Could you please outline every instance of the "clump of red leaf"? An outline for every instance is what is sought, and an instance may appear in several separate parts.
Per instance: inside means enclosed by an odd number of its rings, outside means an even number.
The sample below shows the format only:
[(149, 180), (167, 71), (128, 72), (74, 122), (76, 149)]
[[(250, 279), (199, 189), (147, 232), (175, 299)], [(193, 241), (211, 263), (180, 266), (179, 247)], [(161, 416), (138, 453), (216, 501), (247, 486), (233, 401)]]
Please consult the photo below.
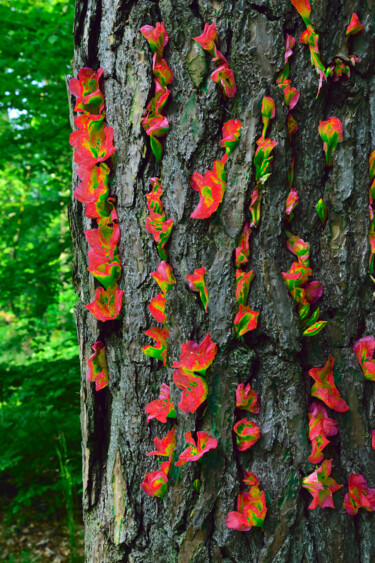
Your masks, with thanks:
[(306, 30), (302, 34), (299, 41), (309, 46), (311, 62), (319, 76), (319, 84), (317, 96), (318, 97), (323, 80), (327, 80), (326, 73), (326, 69), (320, 58), (318, 43), (319, 36), (315, 32), (310, 22), (311, 8), (310, 3), (306, 0), (291, 0), (293, 5), (301, 16), (306, 26)]
[(217, 344), (213, 342), (208, 332), (203, 341), (199, 344), (193, 340), (182, 344), (179, 360), (173, 364), (174, 371), (173, 380), (177, 387), (182, 390), (181, 400), (178, 406), (184, 412), (194, 412), (204, 402), (207, 397), (208, 389), (206, 380), (200, 375), (204, 375), (212, 363), (217, 353)]
[(359, 508), (364, 508), (368, 511), (371, 512), (375, 511), (375, 489), (369, 488), (366, 480), (362, 474), (350, 474), (348, 484), (349, 492), (345, 494), (344, 501), (344, 507), (348, 514), (352, 516), (357, 515)]
[(223, 199), (226, 189), (226, 177), (225, 166), (228, 156), (226, 153), (221, 160), (214, 162), (213, 169), (205, 172), (204, 176), (196, 172), (193, 173), (190, 182), (192, 188), (199, 193), (199, 204), (190, 216), (191, 217), (197, 219), (204, 219), (210, 217), (218, 208)]
[(150, 193), (146, 195), (150, 215), (146, 218), (145, 229), (153, 236), (160, 257), (163, 261), (167, 260), (167, 254), (165, 248), (165, 246), (169, 239), (173, 225), (172, 219), (166, 219), (161, 200), (163, 190), (161, 182), (158, 178), (155, 177), (150, 179), (152, 189)]
[(159, 138), (165, 135), (169, 130), (169, 122), (162, 112), (170, 94), (170, 90), (166, 87), (171, 84), (173, 80), (173, 73), (163, 56), (164, 48), (167, 45), (169, 38), (163, 23), (158, 22), (155, 27), (147, 25), (142, 27), (140, 31), (147, 40), (154, 54), (153, 59), (153, 68), (155, 88), (155, 94), (147, 106), (141, 119), (142, 126), (146, 133), (150, 138), (150, 145), (157, 162), (161, 162), (163, 151), (162, 145)]
[(154, 455), (168, 458), (168, 460), (161, 463), (160, 470), (149, 473), (147, 473), (141, 486), (141, 487), (146, 494), (150, 496), (163, 497), (167, 490), (168, 476), (167, 478), (172, 461), (176, 444), (176, 431), (175, 428), (167, 432), (167, 434), (163, 439), (154, 438), (154, 443), (156, 450), (147, 453), (146, 456)]
[(288, 249), (298, 258), (298, 262), (293, 262), (288, 272), (281, 272), (289, 293), (293, 299), (297, 303), (300, 325), (304, 336), (312, 336), (318, 334), (326, 325), (328, 321), (318, 321), (320, 312), (319, 307), (311, 314), (311, 306), (316, 304), (322, 296), (323, 292), (322, 286), (319, 281), (308, 281), (313, 273), (310, 267), (310, 244), (288, 231), (286, 231)]
[(74, 110), (81, 113), (75, 119), (76, 130), (70, 135), (70, 144), (75, 148), (74, 159), (78, 165), (77, 174), (81, 182), (74, 192), (74, 196), (86, 206), (85, 213), (87, 217), (97, 220), (98, 228), (86, 230), (85, 234), (90, 247), (88, 254), (89, 262), (88, 269), (103, 286), (96, 289), (95, 300), (85, 307), (99, 320), (104, 322), (118, 317), (122, 307), (123, 291), (119, 289), (117, 283), (121, 275), (122, 268), (118, 250), (120, 231), (113, 199), (109, 197), (109, 181), (113, 165), (112, 157), (116, 149), (113, 144), (113, 129), (106, 125), (104, 97), (100, 89), (100, 82), (104, 72), (101, 67), (97, 72), (87, 67), (80, 69), (77, 78), (72, 78), (69, 83), (69, 89), (77, 99)]
[(311, 463), (316, 464), (320, 463), (324, 457), (322, 451), (329, 442), (327, 438), (336, 435), (338, 431), (336, 421), (328, 417), (326, 409), (319, 403), (315, 402), (311, 404), (309, 415), (309, 438), (312, 443), (312, 453), (308, 458)]
[(217, 64), (217, 68), (211, 75), (211, 79), (220, 85), (224, 95), (232, 99), (236, 93), (236, 85), (233, 71), (229, 67), (228, 61), (226, 59), (218, 49), (217, 45), (218, 41), (217, 32), (215, 23), (209, 24), (205, 23), (204, 32), (199, 36), (193, 39), (205, 50), (211, 55), (213, 61)]
[(258, 527), (263, 528), (265, 517), (266, 517), (267, 509), (265, 493), (259, 489), (259, 483), (257, 478), (254, 474), (246, 472), (244, 483), (249, 485), (249, 492), (242, 491), (238, 496), (237, 501), (237, 511), (229, 512), (226, 519), (226, 523), (228, 528), (243, 532), (248, 531), (253, 527)]

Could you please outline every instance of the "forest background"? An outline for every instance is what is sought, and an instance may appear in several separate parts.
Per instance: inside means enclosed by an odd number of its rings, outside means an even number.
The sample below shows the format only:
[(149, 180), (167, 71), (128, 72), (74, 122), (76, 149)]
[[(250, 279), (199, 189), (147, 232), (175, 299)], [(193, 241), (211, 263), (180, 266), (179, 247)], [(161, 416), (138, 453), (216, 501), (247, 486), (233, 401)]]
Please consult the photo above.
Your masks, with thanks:
[[(80, 523), (81, 457), (79, 414), (79, 373), (78, 350), (74, 317), (75, 298), (72, 282), (73, 259), (66, 211), (71, 200), (71, 173), (72, 153), (68, 141), (70, 128), (65, 75), (70, 74), (73, 45), (72, 31), (75, 0), (0, 0), (0, 58), (2, 71), (0, 77), (0, 333), (0, 445), (0, 495), (2, 531), (8, 530), (7, 537), (0, 538), (0, 555), (10, 561), (16, 561), (3, 550), (17, 526), (41, 520), (64, 523), (67, 517), (73, 535), (73, 518)], [(22, 561), (29, 560), (24, 549)]]

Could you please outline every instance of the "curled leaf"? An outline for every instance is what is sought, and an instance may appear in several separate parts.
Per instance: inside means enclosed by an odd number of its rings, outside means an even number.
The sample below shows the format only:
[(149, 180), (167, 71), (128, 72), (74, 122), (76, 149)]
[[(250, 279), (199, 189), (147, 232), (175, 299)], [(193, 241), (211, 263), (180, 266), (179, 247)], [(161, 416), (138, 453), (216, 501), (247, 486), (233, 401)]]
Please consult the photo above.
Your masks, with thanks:
[(149, 473), (147, 473), (141, 485), (142, 490), (148, 495), (152, 497), (163, 497), (167, 490), (167, 486), (168, 478), (164, 471), (159, 470)]
[(306, 26), (310, 25), (310, 20), (311, 8), (310, 3), (306, 0), (291, 0), (291, 2), (298, 12), (302, 18)]
[(238, 246), (235, 251), (235, 264), (237, 268), (244, 266), (248, 262), (250, 254), (250, 246), (249, 241), (251, 233), (250, 223), (245, 223), (245, 225), (239, 241)]
[(146, 456), (150, 456), (153, 455), (166, 457), (170, 458), (173, 454), (174, 449), (176, 445), (176, 428), (168, 431), (165, 437), (161, 439), (157, 438), (158, 437), (154, 438), (154, 444), (157, 449), (147, 453), (146, 452)]
[(262, 100), (261, 109), (261, 113), (263, 125), (262, 136), (260, 138), (265, 139), (270, 121), (272, 119), (275, 117), (275, 105), (274, 100), (270, 97), (265, 96)]
[(235, 423), (233, 430), (236, 436), (236, 441), (237, 447), (239, 451), (244, 451), (251, 447), (259, 440), (260, 436), (260, 429), (254, 421), (248, 421), (245, 417)]
[(241, 383), (237, 386), (236, 393), (236, 408), (247, 411), (256, 414), (258, 414), (260, 410), (260, 406), (257, 395), (255, 391), (251, 389), (250, 382), (245, 387), (245, 383)]
[(199, 193), (200, 200), (198, 205), (190, 217), (197, 219), (204, 219), (210, 217), (218, 208), (223, 199), (226, 188), (226, 175), (224, 167), (227, 159), (227, 154), (220, 160), (214, 162), (213, 170), (205, 172), (204, 176), (196, 172), (193, 173), (190, 182), (192, 188)]
[(220, 142), (221, 146), (225, 148), (227, 154), (230, 155), (232, 151), (236, 148), (239, 142), (240, 134), (240, 130), (242, 127), (242, 122), (238, 119), (230, 120), (225, 123), (222, 129), (222, 134), (223, 136)]
[(320, 220), (323, 226), (325, 226), (327, 219), (328, 213), (326, 205), (322, 198), (317, 202), (316, 209)]
[(353, 349), (362, 368), (363, 372), (365, 378), (369, 380), (375, 381), (375, 361), (373, 357), (375, 349), (375, 339), (370, 336), (368, 337), (364, 337), (360, 339), (354, 344)]
[(100, 341), (96, 341), (92, 347), (95, 352), (89, 358), (87, 364), (88, 366), (87, 381), (95, 382), (95, 390), (98, 391), (107, 386), (109, 382), (108, 379), (108, 369), (106, 355), (106, 346)]
[(208, 290), (207, 289), (204, 278), (206, 271), (204, 267), (194, 270), (194, 274), (186, 276), (186, 278), (189, 283), (189, 287), (194, 291), (199, 293), (205, 311), (207, 314), (207, 309), (209, 298)]
[(311, 463), (318, 464), (323, 460), (324, 456), (322, 451), (329, 442), (327, 438), (336, 435), (338, 431), (336, 421), (328, 417), (326, 409), (319, 403), (313, 402), (310, 408), (309, 417), (309, 438), (312, 443), (312, 453), (308, 458)]
[(176, 281), (172, 267), (164, 260), (159, 263), (157, 267), (157, 271), (150, 274), (157, 283), (161, 290), (164, 297), (172, 287), (176, 284)]
[(323, 149), (325, 153), (326, 157), (326, 167), (332, 166), (333, 162), (332, 160), (332, 156), (336, 148), (338, 143), (343, 141), (343, 130), (341, 121), (335, 117), (331, 117), (326, 121), (321, 121), (318, 128), (319, 134), (323, 142)]
[(309, 369), (309, 375), (314, 379), (314, 383), (311, 389), (311, 395), (320, 399), (329, 407), (339, 412), (345, 412), (349, 410), (349, 407), (341, 396), (335, 384), (333, 374), (334, 358), (330, 355), (324, 367), (320, 369), (318, 368)]
[(252, 270), (247, 273), (240, 269), (236, 269), (236, 300), (239, 305), (246, 305), (247, 303), (250, 286), (254, 278), (254, 271)]
[(360, 22), (357, 14), (353, 12), (349, 25), (347, 26), (346, 33), (346, 37), (348, 40), (349, 36), (352, 36), (357, 35), (362, 33), (364, 31), (365, 27)]

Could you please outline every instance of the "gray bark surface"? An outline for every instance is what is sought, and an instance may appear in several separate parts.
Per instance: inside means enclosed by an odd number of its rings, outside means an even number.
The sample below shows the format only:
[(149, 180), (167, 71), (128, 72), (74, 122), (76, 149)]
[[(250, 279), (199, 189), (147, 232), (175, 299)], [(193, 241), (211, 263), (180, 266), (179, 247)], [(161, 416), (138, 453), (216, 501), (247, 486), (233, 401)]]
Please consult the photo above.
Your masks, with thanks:
[[(355, 53), (362, 58), (349, 80), (326, 84), (316, 100), (318, 81), (306, 46), (297, 42), (305, 26), (289, 0), (212, 0), (176, 1), (76, 0), (74, 75), (81, 66), (104, 67), (107, 123), (113, 127), (118, 164), (110, 192), (116, 196), (121, 232), (120, 254), (124, 273), (118, 285), (124, 290), (125, 314), (121, 321), (100, 323), (83, 306), (94, 299), (94, 279), (87, 271), (87, 246), (83, 231), (94, 226), (84, 215), (83, 206), (74, 199), (70, 216), (75, 253), (75, 286), (78, 292), (77, 323), (82, 367), (83, 499), (86, 530), (86, 561), (91, 562), (302, 562), (375, 562), (375, 516), (363, 510), (353, 519), (341, 507), (350, 473), (363, 473), (371, 487), (375, 487), (375, 452), (371, 449), (370, 430), (375, 427), (374, 383), (365, 380), (351, 346), (360, 336), (375, 335), (374, 288), (368, 274), (368, 156), (375, 147), (375, 86), (373, 25), (375, 10), (371, 0), (322, 0), (312, 5), (312, 21), (319, 38), (320, 53), (326, 64), (338, 55), (347, 56), (344, 33), (354, 10), (367, 30), (354, 41)], [(175, 222), (167, 249), (178, 284), (168, 295), (169, 364), (178, 359), (181, 343), (191, 339), (200, 341), (208, 331), (220, 350), (207, 374), (209, 393), (207, 406), (188, 416), (178, 410), (177, 455), (186, 447), (182, 435), (189, 430), (204, 430), (219, 437), (219, 447), (197, 463), (191, 463), (171, 475), (168, 492), (163, 499), (148, 498), (139, 487), (146, 473), (158, 469), (157, 459), (144, 457), (153, 447), (153, 437), (163, 437), (170, 426), (153, 421), (148, 425), (143, 406), (157, 398), (161, 382), (170, 383), (176, 408), (181, 394), (172, 383), (172, 370), (145, 356), (140, 348), (151, 342), (143, 333), (155, 324), (146, 307), (158, 290), (150, 275), (160, 261), (152, 237), (144, 230), (147, 211), (145, 194), (150, 191), (149, 177), (162, 177), (165, 214)], [(275, 82), (283, 63), (286, 31), (297, 37), (289, 76), (302, 95), (294, 113), (300, 128), (294, 139), (296, 158), (294, 184), (301, 198), (291, 230), (310, 243), (314, 278), (322, 282), (321, 318), (329, 321), (325, 330), (311, 339), (300, 337), (296, 308), (279, 273), (289, 269), (294, 257), (286, 248), (283, 219), (287, 193), (286, 175), (291, 155), (285, 123), (287, 111)], [(248, 303), (261, 313), (257, 330), (244, 338), (251, 351), (235, 338), (233, 320), (236, 313), (234, 253), (255, 184), (252, 163), (255, 141), (261, 134), (260, 101), (265, 94), (274, 97), (277, 112), (268, 136), (278, 141), (270, 179), (265, 183), (260, 230), (252, 237), (250, 267), (256, 272)], [(333, 459), (333, 477), (344, 487), (334, 495), (336, 509), (307, 510), (312, 497), (301, 486), (301, 479), (315, 469), (307, 459), (312, 450), (307, 435), (311, 380), (307, 370), (324, 365), (329, 353), (335, 357), (335, 381), (351, 410), (345, 414), (330, 411), (340, 430), (325, 450), (325, 458)], [(153, 94), (152, 53), (139, 28), (163, 20), (170, 38), (164, 55), (174, 74), (170, 99), (165, 111), (172, 128), (165, 138), (162, 165), (156, 164), (140, 122), (143, 110)], [(189, 218), (199, 199), (188, 183), (194, 170), (203, 174), (223, 152), (219, 145), (222, 124), (232, 117), (243, 122), (240, 144), (229, 159), (226, 197), (214, 219), (201, 221)], [(226, 528), (225, 517), (234, 508), (245, 469), (255, 473), (267, 495), (268, 511), (263, 532), (256, 528), (243, 534)], [(235, 390), (238, 383), (249, 381), (260, 397), (261, 411), (254, 418), (261, 428), (262, 438), (248, 451), (240, 454), (235, 447), (232, 430), (235, 420)], [(223, 100), (218, 86), (209, 78), (214, 66), (192, 40), (212, 20), (217, 24), (220, 48), (235, 73), (238, 92), (233, 100)], [(85, 377), (92, 344), (100, 338), (106, 343), (110, 375), (110, 386), (97, 393)], [(318, 124), (332, 115), (342, 119), (345, 140), (337, 147), (332, 171), (327, 175)], [(204, 264), (210, 299), (207, 316), (184, 278)], [(320, 196), (326, 201), (330, 215), (323, 229), (314, 208)], [(202, 480), (199, 495), (191, 485), (195, 478)]]

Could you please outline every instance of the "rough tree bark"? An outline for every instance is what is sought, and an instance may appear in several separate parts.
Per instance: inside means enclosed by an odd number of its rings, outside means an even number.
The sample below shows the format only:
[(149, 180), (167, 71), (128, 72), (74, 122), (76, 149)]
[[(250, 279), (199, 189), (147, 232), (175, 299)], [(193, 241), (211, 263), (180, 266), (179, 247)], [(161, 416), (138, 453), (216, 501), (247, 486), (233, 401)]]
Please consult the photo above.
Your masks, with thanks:
[[(295, 306), (279, 273), (288, 269), (293, 259), (286, 247), (283, 220), (288, 189), (285, 180), (291, 154), (285, 125), (286, 109), (274, 80), (283, 66), (285, 32), (299, 37), (305, 26), (289, 0), (158, 0), (76, 0), (74, 75), (81, 66), (104, 67), (107, 122), (113, 127), (118, 164), (110, 192), (116, 196), (121, 232), (120, 253), (124, 271), (119, 287), (124, 290), (126, 313), (122, 321), (100, 323), (83, 307), (94, 297), (94, 281), (87, 271), (87, 248), (83, 230), (91, 226), (80, 203), (73, 201), (70, 217), (75, 253), (75, 285), (80, 298), (76, 313), (82, 368), (83, 499), (86, 532), (86, 559), (91, 562), (269, 562), (332, 561), (369, 562), (375, 560), (375, 518), (363, 510), (353, 519), (341, 507), (350, 472), (361, 473), (375, 486), (375, 452), (371, 450), (369, 431), (375, 427), (374, 384), (365, 380), (352, 350), (353, 341), (364, 335), (375, 335), (374, 288), (368, 274), (368, 156), (375, 147), (375, 86), (373, 32), (374, 6), (370, 0), (322, 0), (313, 2), (312, 17), (323, 60), (327, 63), (338, 55), (347, 56), (344, 33), (353, 11), (357, 12), (367, 31), (355, 41), (355, 53), (362, 58), (349, 80), (327, 83), (316, 100), (317, 82), (306, 45), (297, 43), (291, 65), (291, 79), (302, 95), (294, 113), (301, 128), (295, 137), (296, 163), (295, 185), (301, 197), (292, 230), (310, 243), (313, 275), (323, 283), (322, 318), (329, 320), (326, 329), (311, 339), (301, 338)], [(165, 212), (175, 223), (167, 250), (178, 282), (166, 301), (170, 333), (168, 355), (170, 364), (178, 358), (181, 343), (191, 339), (200, 341), (208, 331), (221, 349), (207, 375), (210, 394), (207, 406), (191, 416), (178, 412), (178, 453), (184, 448), (183, 432), (202, 429), (219, 436), (219, 448), (199, 463), (186, 464), (163, 499), (148, 498), (139, 487), (146, 472), (158, 469), (157, 461), (144, 455), (153, 447), (153, 437), (165, 435), (166, 426), (154, 421), (147, 425), (144, 405), (156, 398), (161, 382), (172, 382), (172, 370), (145, 356), (140, 349), (149, 342), (143, 332), (155, 324), (146, 308), (157, 287), (150, 276), (159, 262), (155, 245), (145, 229), (146, 195), (152, 176), (162, 176)], [(261, 311), (259, 329), (245, 337), (249, 350), (236, 339), (232, 321), (236, 313), (233, 253), (247, 213), (254, 177), (252, 162), (255, 141), (261, 133), (259, 102), (264, 94), (276, 100), (276, 115), (270, 136), (277, 141), (271, 177), (265, 185), (261, 226), (252, 240), (251, 266), (256, 274), (250, 293), (251, 308)], [(351, 408), (347, 414), (332, 413), (339, 424), (339, 433), (325, 450), (325, 458), (333, 458), (333, 477), (345, 486), (334, 496), (337, 509), (307, 510), (311, 497), (301, 486), (301, 479), (315, 468), (306, 460), (311, 451), (307, 435), (311, 379), (307, 370), (324, 365), (329, 353), (336, 358), (335, 381)], [(163, 20), (170, 38), (165, 56), (175, 75), (166, 112), (172, 128), (165, 139), (162, 166), (156, 164), (139, 119), (153, 92), (151, 51), (139, 28)], [(223, 122), (229, 118), (240, 118), (243, 124), (241, 140), (228, 165), (228, 187), (222, 207), (213, 220), (189, 219), (198, 199), (189, 184), (191, 173), (207, 171), (222, 154), (219, 144)], [(234, 507), (245, 468), (255, 473), (267, 494), (268, 512), (264, 528), (242, 533), (226, 529), (225, 517)], [(250, 380), (260, 399), (261, 440), (243, 455), (233, 447), (234, 393), (237, 383)], [(205, 22), (217, 22), (220, 47), (235, 73), (238, 90), (235, 99), (223, 101), (218, 87), (210, 79), (210, 59), (193, 44), (192, 37), (201, 34)], [(97, 394), (86, 380), (87, 361), (93, 343), (100, 338), (106, 342), (110, 374), (110, 386)], [(332, 115), (339, 117), (344, 124), (344, 141), (335, 152), (333, 171), (327, 175), (317, 124)], [(207, 317), (185, 281), (185, 276), (204, 264), (211, 303)], [(328, 223), (323, 229), (314, 208), (319, 197), (324, 197), (329, 209)], [(195, 478), (202, 480), (199, 496), (191, 485)], [(180, 392), (172, 385), (172, 397), (177, 405)]]

